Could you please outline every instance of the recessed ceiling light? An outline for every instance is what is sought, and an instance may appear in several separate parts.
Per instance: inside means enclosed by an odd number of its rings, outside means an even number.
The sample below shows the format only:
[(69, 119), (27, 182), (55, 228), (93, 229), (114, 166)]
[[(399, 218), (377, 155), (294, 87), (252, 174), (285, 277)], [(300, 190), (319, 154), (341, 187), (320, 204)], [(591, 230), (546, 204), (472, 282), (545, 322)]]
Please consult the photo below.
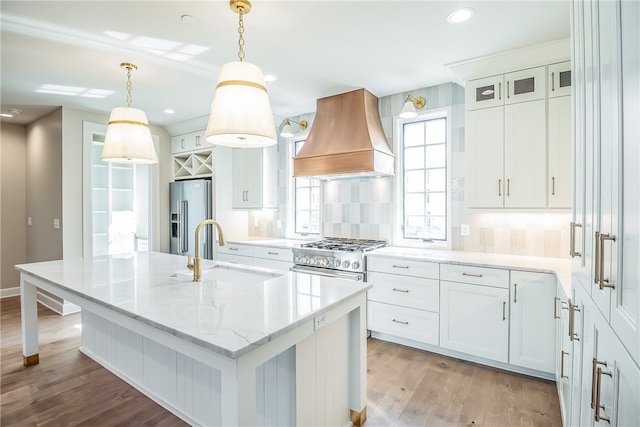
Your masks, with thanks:
[(264, 77), (265, 82), (273, 82), (277, 80), (277, 77), (273, 75), (269, 74), (265, 74)]
[(167, 114), (174, 114), (175, 112), (174, 110), (170, 109), (166, 109), (163, 111)]
[(447, 18), (448, 23), (460, 23), (468, 20), (474, 15), (475, 11), (473, 8), (465, 7), (466, 8), (461, 8), (451, 12)]
[(195, 22), (195, 18), (191, 15), (186, 14), (181, 16), (181, 21), (185, 23), (193, 23)]

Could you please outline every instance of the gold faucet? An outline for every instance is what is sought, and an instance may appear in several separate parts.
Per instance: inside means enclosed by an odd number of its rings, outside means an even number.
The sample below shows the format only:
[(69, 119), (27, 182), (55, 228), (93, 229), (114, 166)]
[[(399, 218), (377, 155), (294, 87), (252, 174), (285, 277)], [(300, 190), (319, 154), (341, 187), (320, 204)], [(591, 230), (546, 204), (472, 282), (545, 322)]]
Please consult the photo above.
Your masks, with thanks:
[(188, 255), (188, 261), (187, 268), (194, 271), (194, 275), (193, 282), (201, 282), (201, 277), (202, 275), (201, 270), (200, 243), (200, 231), (203, 226), (209, 224), (213, 225), (217, 228), (218, 232), (218, 236), (219, 246), (224, 246), (226, 243), (222, 229), (220, 225), (215, 221), (211, 219), (206, 219), (197, 226), (195, 230), (195, 258), (192, 259), (191, 255)]

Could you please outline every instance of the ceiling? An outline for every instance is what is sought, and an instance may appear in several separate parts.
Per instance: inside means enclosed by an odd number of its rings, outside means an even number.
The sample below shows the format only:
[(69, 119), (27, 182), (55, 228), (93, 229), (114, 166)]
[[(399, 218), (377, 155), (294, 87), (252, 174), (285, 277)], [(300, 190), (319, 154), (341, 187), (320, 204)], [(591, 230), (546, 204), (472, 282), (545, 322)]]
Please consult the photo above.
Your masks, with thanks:
[[(120, 62), (132, 62), (139, 67), (132, 75), (132, 106), (145, 111), (151, 123), (166, 126), (208, 115), (219, 69), (223, 63), (238, 59), (238, 16), (230, 10), (228, 1), (4, 1), (0, 3), (1, 21), (1, 113), (15, 107), (24, 111), (19, 116), (2, 122), (26, 124), (60, 106), (107, 114), (113, 107), (126, 105), (126, 71), (119, 66)], [(471, 58), (570, 37), (570, 0), (527, 1), (523, 0), (490, 1), (468, 0), (427, 1), (279, 1), (253, 0), (253, 8), (245, 17), (245, 60), (261, 66), (265, 74), (276, 75), (277, 80), (267, 84), (274, 115), (283, 118), (315, 111), (316, 99), (363, 87), (379, 97), (452, 81), (445, 65)], [(475, 15), (467, 23), (451, 24), (447, 22), (448, 13), (461, 5), (475, 8)], [(67, 86), (65, 94), (41, 93), (44, 85)], [(193, 16), (193, 23), (182, 20), (183, 15)], [(172, 109), (176, 113), (166, 114), (164, 109)], [(107, 97), (100, 91), (112, 91)]]

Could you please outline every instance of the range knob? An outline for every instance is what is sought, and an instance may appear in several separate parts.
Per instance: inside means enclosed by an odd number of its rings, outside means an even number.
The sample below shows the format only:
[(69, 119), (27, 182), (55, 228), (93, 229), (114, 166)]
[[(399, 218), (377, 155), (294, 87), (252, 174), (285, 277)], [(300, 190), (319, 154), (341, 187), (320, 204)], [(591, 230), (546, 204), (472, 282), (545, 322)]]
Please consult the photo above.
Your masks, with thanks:
[(341, 266), (341, 262), (340, 260), (336, 260), (335, 263), (335, 267), (338, 268)]
[(309, 264), (312, 265), (316, 265), (317, 261), (315, 258), (310, 258), (309, 260)]
[(344, 262), (343, 260), (342, 267), (344, 268), (348, 268), (350, 264), (350, 261), (349, 260), (345, 260)]
[(329, 260), (326, 258), (321, 258), (318, 260), (318, 264), (323, 267), (325, 267), (329, 265)]
[(352, 264), (352, 268), (354, 269), (358, 269), (359, 267), (359, 262), (355, 261)]

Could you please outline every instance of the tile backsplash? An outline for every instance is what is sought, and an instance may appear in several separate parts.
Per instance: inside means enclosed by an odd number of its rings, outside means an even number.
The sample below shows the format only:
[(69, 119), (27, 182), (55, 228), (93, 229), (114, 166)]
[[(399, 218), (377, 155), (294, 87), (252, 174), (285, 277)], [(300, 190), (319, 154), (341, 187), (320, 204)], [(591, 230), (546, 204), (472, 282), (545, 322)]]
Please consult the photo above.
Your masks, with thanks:
[[(552, 257), (568, 257), (570, 210), (544, 209), (533, 211), (498, 211), (469, 210), (465, 206), (465, 161), (464, 132), (464, 88), (454, 82), (410, 91), (413, 96), (423, 96), (427, 101), (425, 109), (450, 108), (451, 140), (451, 210), (449, 218), (451, 223), (451, 250)], [(334, 179), (322, 182), (321, 202), (321, 235), (357, 238), (386, 239), (392, 243), (394, 232), (400, 230), (396, 213), (396, 177)], [(259, 237), (286, 237), (288, 213), (290, 153), (287, 140), (279, 140), (278, 182), (279, 186), (279, 208), (275, 211), (252, 212), (249, 216), (249, 235)], [(378, 99), (382, 124), (390, 146), (397, 152), (393, 139), (393, 118), (399, 113), (407, 93), (400, 93)], [(312, 126), (314, 113), (292, 118), (297, 121), (304, 119)], [(469, 236), (460, 236), (460, 224), (469, 224)]]

